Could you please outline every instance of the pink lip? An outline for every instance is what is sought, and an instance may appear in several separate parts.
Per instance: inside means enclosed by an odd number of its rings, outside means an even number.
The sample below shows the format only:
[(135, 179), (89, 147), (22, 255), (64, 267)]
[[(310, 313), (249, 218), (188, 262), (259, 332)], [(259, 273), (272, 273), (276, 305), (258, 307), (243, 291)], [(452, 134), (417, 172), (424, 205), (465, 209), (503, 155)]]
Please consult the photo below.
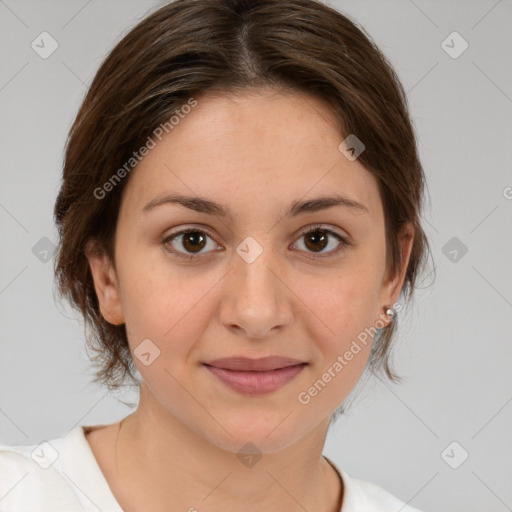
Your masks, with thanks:
[(252, 359), (237, 357), (221, 359), (205, 363), (205, 367), (225, 384), (231, 388), (241, 393), (248, 394), (262, 394), (274, 391), (282, 387), (294, 378), (297, 374), (301, 372), (306, 363), (294, 359), (276, 356), (259, 359)]

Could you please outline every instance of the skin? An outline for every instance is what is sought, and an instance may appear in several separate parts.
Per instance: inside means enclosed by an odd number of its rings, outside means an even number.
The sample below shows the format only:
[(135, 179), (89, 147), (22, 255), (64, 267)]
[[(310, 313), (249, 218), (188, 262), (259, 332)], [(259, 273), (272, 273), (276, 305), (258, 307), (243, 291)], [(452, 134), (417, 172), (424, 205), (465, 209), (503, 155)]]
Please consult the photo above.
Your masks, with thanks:
[[(370, 342), (305, 406), (296, 397), (313, 385), (350, 346), (359, 333), (384, 319), (385, 307), (396, 303), (402, 287), (413, 238), (411, 225), (406, 226), (402, 242), (404, 265), (396, 275), (386, 275), (384, 214), (376, 180), (357, 159), (351, 162), (337, 149), (343, 138), (326, 103), (304, 94), (261, 89), (226, 95), (209, 93), (197, 99), (198, 104), (142, 161), (130, 177), (123, 194), (116, 234), (114, 263), (88, 249), (88, 257), (103, 316), (113, 324), (126, 323), (131, 352), (145, 339), (151, 339), (161, 353), (148, 367), (133, 357), (142, 378), (139, 408), (120, 423), (98, 428), (86, 436), (116, 499), (126, 511), (246, 511), (309, 510), (332, 512), (339, 511), (343, 488), (335, 472), (321, 456), (331, 415), (349, 394), (362, 373), (370, 352)], [(309, 363), (297, 377), (275, 392), (255, 397), (231, 390), (201, 365), (207, 361), (228, 356), (263, 357), (271, 355), (289, 356)], [(196, 212), (177, 204), (162, 204), (145, 213), (142, 207), (164, 193), (195, 194), (230, 208), (233, 219)], [(191, 262), (170, 254), (161, 240), (182, 228), (206, 229), (212, 236)], [(338, 206), (289, 218), (282, 216), (292, 202), (336, 193), (342, 193), (366, 206), (368, 213)], [(340, 242), (331, 234), (327, 247), (306, 244), (305, 230), (317, 223), (352, 241), (335, 254)], [(264, 250), (256, 260), (248, 264), (235, 250), (250, 235)], [(247, 443), (253, 443), (264, 456), (253, 466), (245, 467), (235, 455)], [(168, 245), (184, 254), (194, 254), (179, 235)]]

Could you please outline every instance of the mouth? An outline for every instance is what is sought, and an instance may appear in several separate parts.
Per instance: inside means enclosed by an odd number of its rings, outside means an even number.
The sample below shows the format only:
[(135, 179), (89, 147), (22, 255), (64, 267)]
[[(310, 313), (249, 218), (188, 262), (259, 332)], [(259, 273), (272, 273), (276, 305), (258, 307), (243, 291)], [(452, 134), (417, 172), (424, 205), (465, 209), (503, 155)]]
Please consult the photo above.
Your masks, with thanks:
[(242, 394), (259, 395), (275, 391), (283, 387), (303, 370), (307, 363), (295, 359), (278, 356), (266, 357), (268, 358), (255, 359), (236, 357), (220, 359), (204, 363), (206, 369), (228, 387)]

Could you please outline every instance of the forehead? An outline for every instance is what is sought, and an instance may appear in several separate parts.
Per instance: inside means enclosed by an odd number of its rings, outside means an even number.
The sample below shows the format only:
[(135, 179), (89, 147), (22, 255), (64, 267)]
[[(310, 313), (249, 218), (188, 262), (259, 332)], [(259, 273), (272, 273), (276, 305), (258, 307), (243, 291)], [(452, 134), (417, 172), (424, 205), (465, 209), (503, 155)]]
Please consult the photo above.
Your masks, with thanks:
[(206, 94), (197, 99), (197, 105), (170, 130), (143, 159), (132, 173), (124, 194), (123, 203), (129, 203), (131, 211), (141, 211), (147, 202), (168, 192), (205, 197), (221, 204), (229, 205), (229, 210), (242, 214), (257, 210), (281, 208), (295, 200), (327, 194), (340, 193), (366, 205), (372, 217), (378, 217), (381, 206), (376, 179), (356, 160), (351, 162), (339, 151), (338, 146), (344, 138), (339, 127), (339, 122), (326, 102), (302, 93), (284, 93), (266, 89), (252, 92)]

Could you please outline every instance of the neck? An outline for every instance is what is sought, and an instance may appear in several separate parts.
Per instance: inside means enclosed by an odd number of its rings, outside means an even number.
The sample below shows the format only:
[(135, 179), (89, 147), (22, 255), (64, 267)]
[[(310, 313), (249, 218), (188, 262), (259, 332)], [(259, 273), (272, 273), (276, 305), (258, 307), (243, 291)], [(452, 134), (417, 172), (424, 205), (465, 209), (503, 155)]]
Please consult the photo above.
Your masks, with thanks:
[(325, 421), (299, 441), (277, 452), (261, 454), (237, 454), (218, 447), (189, 429), (157, 404), (150, 395), (143, 385), (138, 409), (121, 422), (116, 443), (115, 470), (118, 482), (122, 482), (120, 492), (128, 506), (121, 504), (126, 512), (138, 510), (171, 510), (193, 512), (227, 512), (242, 510), (249, 512), (265, 510), (270, 512), (292, 509), (323, 512), (339, 512), (341, 504), (340, 481), (335, 471), (322, 456), (322, 452), (329, 422)]

